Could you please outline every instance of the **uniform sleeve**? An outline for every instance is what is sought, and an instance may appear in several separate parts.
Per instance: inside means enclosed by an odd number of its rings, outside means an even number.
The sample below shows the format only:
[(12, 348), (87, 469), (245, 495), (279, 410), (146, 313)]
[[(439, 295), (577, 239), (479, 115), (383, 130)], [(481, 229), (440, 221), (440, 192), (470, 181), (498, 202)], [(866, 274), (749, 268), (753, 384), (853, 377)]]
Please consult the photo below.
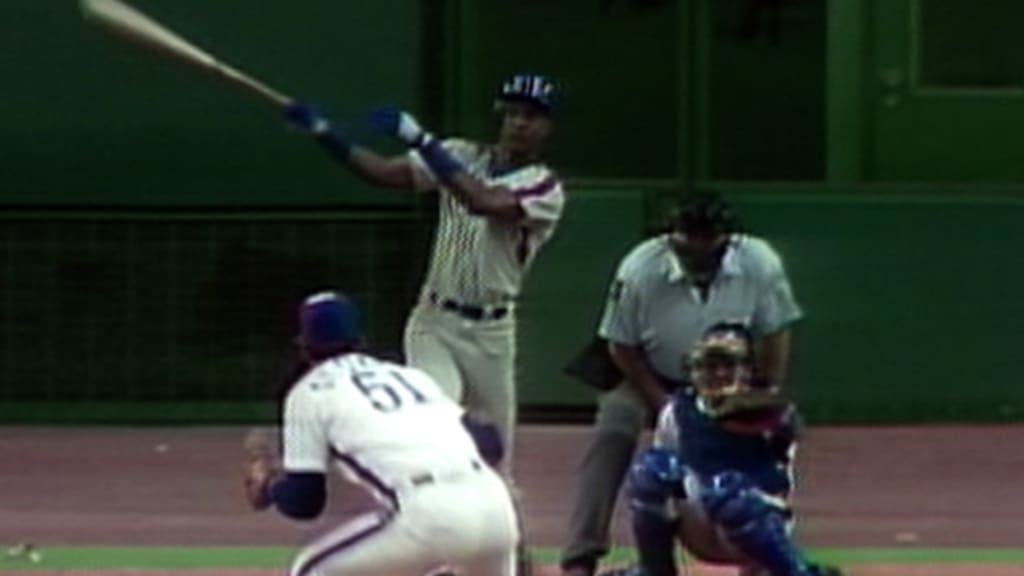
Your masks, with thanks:
[(634, 346), (641, 342), (641, 330), (639, 324), (639, 301), (636, 284), (636, 279), (629, 275), (627, 267), (624, 263), (619, 268), (609, 290), (605, 310), (600, 324), (599, 335), (612, 342), (625, 345)]
[(550, 175), (535, 185), (514, 191), (525, 216), (524, 221), (527, 225), (534, 224), (549, 224), (558, 221), (562, 213), (565, 201), (565, 193), (561, 183), (554, 175)]
[(290, 392), (285, 404), (283, 431), (283, 466), (287, 472), (327, 472), (329, 460), (329, 443), (325, 424), (320, 416), (314, 390), (300, 382)]
[(674, 403), (670, 403), (662, 408), (653, 437), (652, 446), (659, 448), (664, 448), (674, 450), (678, 450), (678, 428), (675, 419), (673, 407)]
[(436, 177), (426, 164), (419, 152), (415, 149), (411, 149), (407, 154), (412, 170), (413, 191), (422, 193), (438, 189), (439, 183)]
[(752, 320), (752, 328), (758, 334), (770, 334), (780, 330), (803, 317), (803, 313), (793, 294), (791, 286), (780, 257), (773, 251), (769, 250), (766, 254), (766, 265), (764, 271), (764, 277), (759, 289), (756, 308)]

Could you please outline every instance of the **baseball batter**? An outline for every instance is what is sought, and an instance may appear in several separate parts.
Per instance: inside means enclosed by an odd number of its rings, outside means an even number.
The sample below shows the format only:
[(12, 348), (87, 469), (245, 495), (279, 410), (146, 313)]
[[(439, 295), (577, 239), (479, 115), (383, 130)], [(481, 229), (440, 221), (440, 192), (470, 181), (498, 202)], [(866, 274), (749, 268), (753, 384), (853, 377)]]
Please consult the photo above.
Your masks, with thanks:
[(506, 466), (511, 463), (516, 415), (515, 371), (516, 341), (515, 305), (524, 277), (541, 248), (551, 237), (562, 213), (565, 195), (560, 179), (542, 160), (543, 148), (552, 130), (554, 86), (545, 76), (515, 75), (501, 85), (496, 105), (501, 117), (500, 137), (493, 146), (458, 138), (442, 140), (425, 131), (411, 115), (393, 107), (374, 110), (372, 123), (383, 132), (395, 136), (411, 148), (407, 155), (386, 158), (352, 143), (310, 104), (295, 103), (286, 110), (291, 122), (312, 134), (332, 156), (371, 183), (387, 187), (440, 193), (439, 218), (430, 265), (419, 299), (408, 320), (405, 333), (405, 353), (410, 364), (429, 372), (449, 396), (498, 426), (507, 453)]
[(261, 456), (251, 463), (246, 480), (247, 497), (256, 510), (275, 506), (283, 514), (296, 519), (315, 519), (325, 506), (328, 467), (335, 465), (345, 478), (363, 486), (377, 498), (379, 508), (333, 529), (300, 552), (290, 569), (291, 576), (346, 576), (350, 575), (417, 576), (444, 570), (465, 574), (513, 575), (519, 531), (512, 499), (502, 478), (482, 460), (473, 438), (463, 423), (463, 409), (445, 395), (429, 375), (420, 370), (379, 360), (360, 352), (361, 339), (355, 307), (341, 294), (328, 292), (311, 295), (300, 307), (300, 344), (312, 367), (294, 384), (285, 397), (282, 434), (283, 454), (279, 468), (271, 458)]

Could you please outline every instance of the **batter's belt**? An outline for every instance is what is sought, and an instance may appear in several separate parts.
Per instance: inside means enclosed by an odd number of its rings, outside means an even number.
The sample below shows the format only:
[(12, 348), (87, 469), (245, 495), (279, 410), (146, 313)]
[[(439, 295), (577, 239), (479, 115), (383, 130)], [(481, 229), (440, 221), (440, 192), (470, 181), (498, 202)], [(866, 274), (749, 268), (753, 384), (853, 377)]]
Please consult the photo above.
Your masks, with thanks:
[(432, 304), (443, 310), (454, 313), (464, 318), (476, 321), (491, 320), (498, 320), (508, 315), (510, 308), (506, 306), (496, 306), (492, 307), (464, 304), (452, 299), (443, 297), (435, 292), (430, 292), (429, 299)]

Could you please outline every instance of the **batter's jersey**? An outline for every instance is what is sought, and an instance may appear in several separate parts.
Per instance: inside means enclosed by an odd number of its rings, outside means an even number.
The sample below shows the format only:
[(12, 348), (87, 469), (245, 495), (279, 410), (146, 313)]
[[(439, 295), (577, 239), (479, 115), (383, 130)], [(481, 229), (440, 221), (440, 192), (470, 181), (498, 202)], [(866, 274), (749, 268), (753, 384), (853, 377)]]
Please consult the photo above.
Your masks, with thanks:
[(653, 442), (654, 446), (673, 449), (678, 454), (681, 464), (701, 478), (706, 479), (726, 471), (740, 471), (767, 494), (787, 495), (792, 487), (791, 467), (797, 423), (796, 411), (792, 406), (776, 427), (758, 433), (736, 432), (728, 429), (719, 421), (701, 409), (699, 398), (691, 388), (675, 392), (672, 401), (661, 411)]
[(417, 369), (379, 360), (364, 354), (353, 353), (340, 355), (319, 364), (293, 386), (285, 400), (283, 431), (283, 466), (289, 472), (327, 472), (332, 460), (338, 464), (346, 478), (362, 484), (379, 496), (393, 496), (417, 475), (455, 473), (467, 470), (480, 461), (475, 444), (461, 423), (462, 409), (445, 396), (427, 374)]
[(410, 152), (413, 166), (414, 186), (417, 191), (440, 190), (439, 219), (429, 268), (424, 286), (425, 295), (432, 293), (470, 305), (500, 305), (510, 303), (519, 293), (524, 276), (540, 249), (553, 234), (563, 210), (565, 196), (562, 184), (553, 171), (544, 164), (538, 163), (501, 173), (492, 172), (493, 151), (490, 147), (460, 139), (450, 139), (443, 143), (444, 148), (463, 164), (468, 172), (489, 185), (508, 187), (517, 197), (524, 215), (519, 221), (509, 221), (473, 214), (434, 176), (417, 151)]
[(739, 322), (751, 328), (755, 335), (769, 334), (782, 329), (802, 317), (802, 311), (794, 297), (780, 258), (767, 242), (755, 237), (737, 234), (730, 237), (729, 245), (706, 299), (702, 299), (672, 249), (668, 237), (661, 235), (642, 242), (623, 259), (616, 274), (599, 330), (601, 336), (612, 342), (642, 348), (653, 369), (662, 376), (678, 381), (688, 381), (689, 375), (685, 361), (694, 344), (710, 326), (723, 321)]

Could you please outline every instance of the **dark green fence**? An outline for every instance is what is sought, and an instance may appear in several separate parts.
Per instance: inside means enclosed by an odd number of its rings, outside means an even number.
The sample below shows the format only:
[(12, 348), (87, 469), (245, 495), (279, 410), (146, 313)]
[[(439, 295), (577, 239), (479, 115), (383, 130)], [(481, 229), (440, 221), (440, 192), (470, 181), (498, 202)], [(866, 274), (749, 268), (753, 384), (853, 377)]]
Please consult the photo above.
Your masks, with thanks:
[[(401, 212), (296, 214), (138, 213), (18, 213), (0, 219), (0, 283), (4, 288), (0, 308), (0, 395), (6, 416), (17, 416), (19, 402), (57, 404), (86, 418), (97, 410), (109, 415), (112, 404), (134, 403), (158, 416), (165, 406), (178, 418), (177, 404), (250, 403), (267, 399), (288, 362), (296, 323), (296, 306), (303, 296), (318, 289), (337, 288), (347, 291), (365, 312), (367, 332), (376, 349), (393, 357), (400, 352), (402, 323), (415, 297), (429, 239), (419, 210)], [(232, 418), (231, 409), (221, 409), (220, 418)], [(118, 415), (124, 420), (138, 417), (130, 412)], [(32, 416), (45, 418), (49, 407)]]
[[(0, 222), (0, 419), (54, 419), (231, 421), (270, 415), (264, 399), (284, 366), (298, 298), (311, 290), (333, 285), (348, 290), (365, 310), (370, 337), (384, 353), (399, 354), (402, 324), (417, 290), (429, 241), (430, 207), (410, 211), (309, 214), (8, 213)], [(1017, 340), (1024, 318), (1023, 204), (1018, 191), (949, 190), (945, 193), (891, 188), (825, 189), (818, 187), (728, 188), (749, 228), (773, 241), (783, 255), (807, 318), (798, 328), (791, 387), (813, 422), (995, 421), (1024, 419), (1024, 390), (1015, 384), (1020, 364)], [(560, 373), (567, 359), (592, 335), (603, 307), (605, 290), (617, 261), (661, 214), (656, 207), (666, 192), (633, 186), (576, 186), (562, 227), (530, 276), (522, 303), (519, 344), (521, 400), (525, 408), (587, 408), (594, 393)]]

